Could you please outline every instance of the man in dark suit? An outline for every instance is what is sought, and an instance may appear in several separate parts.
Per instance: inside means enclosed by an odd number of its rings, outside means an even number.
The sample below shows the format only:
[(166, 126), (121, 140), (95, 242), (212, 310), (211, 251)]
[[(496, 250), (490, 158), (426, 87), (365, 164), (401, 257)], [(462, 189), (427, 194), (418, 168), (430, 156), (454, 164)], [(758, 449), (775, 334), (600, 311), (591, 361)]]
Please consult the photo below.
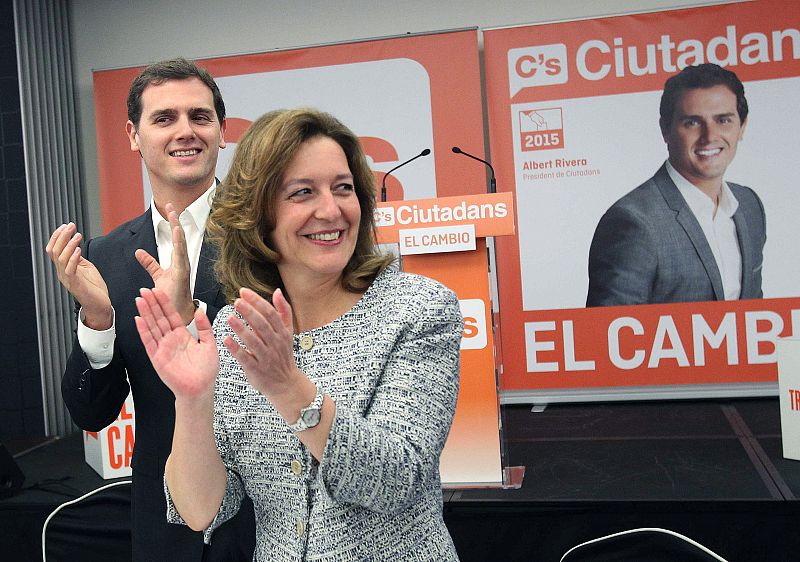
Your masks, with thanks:
[(203, 546), (202, 534), (167, 522), (163, 480), (165, 463), (171, 448), (174, 419), (174, 396), (160, 380), (147, 357), (134, 325), (135, 301), (141, 287), (160, 287), (173, 297), (190, 330), (195, 309), (203, 308), (212, 322), (225, 300), (213, 275), (214, 249), (203, 238), (215, 187), (215, 169), (219, 148), (224, 148), (225, 107), (217, 85), (208, 72), (183, 58), (151, 64), (133, 82), (129, 92), (127, 132), (132, 150), (139, 152), (146, 166), (152, 189), (151, 209), (108, 234), (91, 240), (81, 250), (81, 235), (72, 223), (58, 227), (46, 247), (60, 280), (75, 299), (78, 329), (62, 382), (62, 395), (74, 420), (83, 430), (98, 431), (116, 419), (130, 389), (135, 403), (136, 437), (132, 463), (132, 507), (133, 559), (139, 561), (170, 560), (251, 560), (254, 544), (253, 510), (242, 512), (221, 536), (215, 533), (213, 546)]
[(666, 82), (660, 105), (660, 127), (670, 157), (653, 177), (617, 201), (602, 217), (595, 231), (589, 254), (589, 284), (587, 306), (599, 306), (762, 298), (762, 249), (766, 241), (766, 218), (761, 200), (751, 188), (723, 181), (724, 173), (734, 157), (747, 123), (748, 108), (743, 85), (735, 74), (714, 64), (703, 64), (686, 68)]

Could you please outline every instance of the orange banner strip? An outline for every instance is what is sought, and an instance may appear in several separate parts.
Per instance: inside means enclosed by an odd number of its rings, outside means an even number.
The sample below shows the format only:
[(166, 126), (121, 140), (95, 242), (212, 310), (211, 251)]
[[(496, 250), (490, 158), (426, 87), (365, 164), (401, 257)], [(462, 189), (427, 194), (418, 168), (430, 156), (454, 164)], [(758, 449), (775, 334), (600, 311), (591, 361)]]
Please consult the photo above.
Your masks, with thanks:
[(452, 226), (470, 224), (474, 224), (476, 237), (512, 235), (515, 233), (513, 193), (499, 193), (459, 196), (379, 203), (376, 212), (375, 218), (379, 244), (399, 243), (399, 230), (423, 227)]

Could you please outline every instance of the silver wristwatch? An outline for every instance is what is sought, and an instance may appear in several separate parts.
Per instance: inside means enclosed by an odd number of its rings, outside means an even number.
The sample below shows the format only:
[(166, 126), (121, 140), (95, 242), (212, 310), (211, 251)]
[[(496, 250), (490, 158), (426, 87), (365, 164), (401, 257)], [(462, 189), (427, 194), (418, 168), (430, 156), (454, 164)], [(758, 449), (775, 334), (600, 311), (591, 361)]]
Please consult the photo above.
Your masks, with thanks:
[(321, 417), (321, 411), (324, 395), (319, 386), (316, 386), (316, 394), (311, 404), (301, 410), (298, 420), (294, 423), (289, 425), (289, 429), (295, 432), (303, 431), (314, 427), (319, 424)]

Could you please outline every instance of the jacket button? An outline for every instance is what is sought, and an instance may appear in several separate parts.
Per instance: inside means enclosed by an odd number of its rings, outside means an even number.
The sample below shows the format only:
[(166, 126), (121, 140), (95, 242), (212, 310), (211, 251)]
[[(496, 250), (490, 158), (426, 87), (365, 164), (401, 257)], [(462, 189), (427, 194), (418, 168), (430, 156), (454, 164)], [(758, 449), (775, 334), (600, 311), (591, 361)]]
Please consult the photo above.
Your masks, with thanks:
[(299, 476), (302, 474), (303, 468), (302, 464), (299, 460), (295, 459), (291, 461), (291, 471), (295, 476)]
[(300, 339), (300, 347), (305, 351), (312, 349), (314, 345), (314, 341), (311, 335), (303, 335)]
[(305, 524), (303, 520), (298, 519), (296, 523), (296, 528), (298, 536), (302, 536), (305, 530)]

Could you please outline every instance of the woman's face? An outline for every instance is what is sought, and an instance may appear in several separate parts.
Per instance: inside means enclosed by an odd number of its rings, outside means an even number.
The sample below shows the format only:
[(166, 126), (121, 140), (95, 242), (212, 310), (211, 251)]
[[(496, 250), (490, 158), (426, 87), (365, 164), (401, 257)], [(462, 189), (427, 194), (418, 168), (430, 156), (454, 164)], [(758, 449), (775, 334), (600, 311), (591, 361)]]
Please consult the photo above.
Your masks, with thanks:
[(319, 136), (305, 141), (298, 149), (285, 171), (277, 197), (276, 208), (276, 223), (271, 235), (272, 245), (281, 257), (277, 267), (285, 284), (307, 281), (322, 282), (340, 278), (355, 249), (361, 215), (360, 205), (354, 189), (353, 178), (344, 151), (338, 143), (329, 137)]

